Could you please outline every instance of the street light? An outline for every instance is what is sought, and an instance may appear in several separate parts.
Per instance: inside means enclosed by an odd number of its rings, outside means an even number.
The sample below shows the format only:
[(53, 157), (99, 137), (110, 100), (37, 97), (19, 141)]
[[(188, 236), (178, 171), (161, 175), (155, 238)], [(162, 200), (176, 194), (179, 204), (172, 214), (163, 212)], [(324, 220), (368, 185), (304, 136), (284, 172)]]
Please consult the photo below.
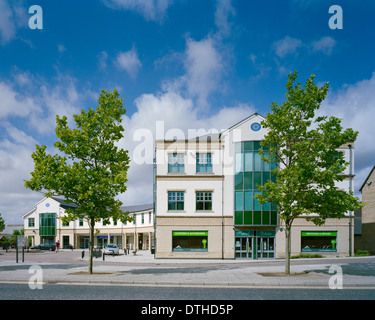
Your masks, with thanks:
[[(349, 190), (352, 191), (352, 145), (350, 144), (348, 144), (349, 150)], [(351, 258), (352, 254), (352, 213), (353, 212), (349, 211), (349, 255)]]

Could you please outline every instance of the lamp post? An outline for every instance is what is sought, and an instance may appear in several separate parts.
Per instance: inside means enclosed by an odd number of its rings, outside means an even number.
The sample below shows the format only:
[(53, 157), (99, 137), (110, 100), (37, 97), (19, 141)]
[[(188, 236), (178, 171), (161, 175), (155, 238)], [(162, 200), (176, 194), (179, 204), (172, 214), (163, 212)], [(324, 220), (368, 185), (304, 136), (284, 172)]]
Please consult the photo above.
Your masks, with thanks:
[[(352, 145), (350, 144), (348, 144), (349, 150), (349, 190), (352, 191)], [(352, 254), (352, 213), (353, 212), (349, 211), (349, 255), (351, 258)]]

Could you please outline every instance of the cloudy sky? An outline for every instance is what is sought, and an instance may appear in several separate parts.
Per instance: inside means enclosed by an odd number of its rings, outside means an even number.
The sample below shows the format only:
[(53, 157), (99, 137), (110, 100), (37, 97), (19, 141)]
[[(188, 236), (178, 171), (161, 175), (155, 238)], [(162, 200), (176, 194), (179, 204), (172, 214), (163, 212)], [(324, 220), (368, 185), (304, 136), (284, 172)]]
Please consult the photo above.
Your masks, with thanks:
[[(0, 0), (0, 213), (7, 224), (22, 223), (22, 215), (31, 209), (43, 195), (24, 188), (24, 179), (28, 179), (33, 168), (31, 156), (36, 144), (45, 144), (50, 153), (54, 153), (56, 115), (72, 115), (90, 107), (96, 107), (100, 91), (118, 89), (127, 111), (123, 124), (127, 133), (121, 145), (128, 149), (133, 161), (129, 174), (128, 191), (119, 197), (126, 206), (152, 202), (152, 166), (148, 163), (152, 153), (152, 144), (158, 132), (174, 134), (180, 128), (186, 135), (189, 129), (224, 129), (255, 112), (266, 115), (272, 102), (283, 102), (287, 75), (294, 70), (299, 70), (299, 81), (303, 82), (312, 74), (316, 74), (316, 83), (330, 82), (330, 91), (321, 108), (321, 113), (343, 117), (343, 126), (359, 130), (359, 138), (355, 145), (355, 190), (359, 188), (375, 162), (374, 126), (375, 112), (375, 2), (371, 0), (286, 0), (282, 1), (228, 0), (73, 0), (56, 1), (46, 0)], [(43, 29), (31, 29), (29, 7), (36, 4), (43, 9)], [(328, 22), (336, 12), (329, 13), (329, 7), (339, 3), (343, 12), (342, 29), (331, 29)]]

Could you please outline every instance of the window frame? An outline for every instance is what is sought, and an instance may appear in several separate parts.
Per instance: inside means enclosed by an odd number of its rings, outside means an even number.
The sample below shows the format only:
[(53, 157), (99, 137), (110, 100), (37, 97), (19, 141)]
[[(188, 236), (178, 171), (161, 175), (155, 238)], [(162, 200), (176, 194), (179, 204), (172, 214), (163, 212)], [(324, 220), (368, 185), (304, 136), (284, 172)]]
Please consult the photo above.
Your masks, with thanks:
[(183, 153), (173, 152), (175, 153), (168, 153), (168, 173), (184, 173), (185, 171), (185, 158), (184, 160), (185, 154)]
[[(211, 191), (196, 191), (196, 196), (195, 200), (196, 204), (196, 211), (212, 211), (212, 207), (213, 203), (212, 202), (212, 198), (213, 192)], [(202, 207), (201, 209), (199, 205), (198, 207), (198, 203), (202, 203)], [(199, 200), (198, 197), (201, 197)]]
[[(168, 203), (167, 201), (168, 205), (167, 204), (168, 211), (184, 211), (185, 209), (184, 203), (185, 197), (185, 192), (183, 191), (168, 191)], [(172, 208), (171, 209), (170, 204), (174, 203), (174, 208)], [(182, 202), (182, 206), (181, 208), (181, 204)], [(179, 205), (180, 203), (180, 207)]]
[(211, 173), (213, 172), (212, 159), (212, 153), (208, 152), (204, 152), (206, 153), (196, 153), (196, 173)]

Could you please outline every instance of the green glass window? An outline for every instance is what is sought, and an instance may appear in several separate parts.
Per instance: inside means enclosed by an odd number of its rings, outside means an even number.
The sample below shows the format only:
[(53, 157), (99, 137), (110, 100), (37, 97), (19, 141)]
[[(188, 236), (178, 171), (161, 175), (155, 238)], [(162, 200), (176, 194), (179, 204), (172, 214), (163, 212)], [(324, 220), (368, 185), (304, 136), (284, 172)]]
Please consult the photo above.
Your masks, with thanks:
[(54, 213), (41, 213), (39, 216), (39, 232), (40, 236), (55, 236), (56, 234), (56, 214)]
[(242, 225), (244, 223), (243, 220), (243, 211), (235, 211), (235, 224), (238, 225)]
[(244, 189), (243, 180), (243, 172), (240, 172), (235, 175), (235, 189), (238, 190), (242, 190)]
[(276, 182), (276, 175), (271, 175), (271, 170), (277, 168), (276, 163), (268, 163), (262, 160), (262, 156), (259, 153), (259, 149), (264, 149), (263, 157), (269, 158), (268, 148), (261, 147), (260, 141), (243, 141), (245, 142), (235, 143), (235, 164), (234, 193), (235, 201), (234, 205), (235, 217), (235, 224), (240, 225), (258, 225), (277, 226), (277, 210), (276, 206), (270, 203), (266, 203), (262, 205), (253, 197), (259, 193), (257, 185), (263, 186), (269, 180)]
[(252, 202), (253, 198), (253, 192), (251, 191), (245, 191), (244, 194), (244, 210), (252, 210), (253, 208)]
[(252, 223), (252, 211), (244, 211), (244, 224), (247, 225), (251, 225)]
[(251, 152), (245, 152), (244, 155), (244, 171), (253, 171), (253, 153)]
[(247, 190), (248, 189), (253, 189), (253, 172), (244, 172), (244, 184), (243, 189)]
[(243, 210), (243, 192), (235, 192), (235, 210)]
[(254, 225), (261, 225), (261, 211), (254, 211)]

